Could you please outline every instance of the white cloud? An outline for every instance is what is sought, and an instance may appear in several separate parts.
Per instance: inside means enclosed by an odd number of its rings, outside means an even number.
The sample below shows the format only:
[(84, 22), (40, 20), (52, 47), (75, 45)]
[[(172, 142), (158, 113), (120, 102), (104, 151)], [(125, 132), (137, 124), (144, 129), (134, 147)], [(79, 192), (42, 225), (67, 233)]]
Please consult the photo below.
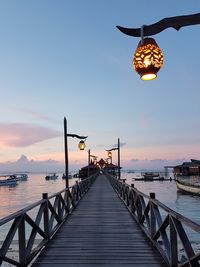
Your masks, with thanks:
[(44, 172), (63, 172), (64, 168), (64, 164), (61, 162), (54, 160), (50, 159), (43, 161), (36, 161), (32, 159), (29, 160), (27, 156), (23, 155), (21, 155), (21, 156), (18, 160), (11, 162), (0, 163), (0, 173), (19, 172), (39, 172), (37, 173)]

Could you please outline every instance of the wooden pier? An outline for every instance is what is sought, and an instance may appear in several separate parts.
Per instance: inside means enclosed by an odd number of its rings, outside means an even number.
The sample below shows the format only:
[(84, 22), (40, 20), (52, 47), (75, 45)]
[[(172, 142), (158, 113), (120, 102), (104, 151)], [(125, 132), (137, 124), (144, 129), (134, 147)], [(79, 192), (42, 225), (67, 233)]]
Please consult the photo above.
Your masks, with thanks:
[(104, 266), (129, 267), (133, 266), (146, 267), (170, 266), (189, 267), (200, 267), (200, 251), (196, 245), (200, 245), (200, 225), (172, 210), (156, 199), (154, 193), (147, 195), (137, 190), (132, 183), (131, 186), (125, 183), (125, 179), (121, 180), (101, 171), (81, 181), (50, 196), (44, 192), (42, 199), (0, 220), (0, 230), (4, 232), (5, 239), (0, 244), (0, 266), (8, 263), (12, 266), (52, 267), (60, 266), (75, 267)]
[(73, 212), (58, 231), (48, 243), (46, 247), (32, 265), (33, 267), (62, 266), (66, 266), (70, 267), (75, 266), (121, 266), (125, 267), (132, 266), (137, 266), (144, 267), (149, 266), (153, 267), (162, 266), (167, 266), (160, 254), (152, 245), (151, 241), (144, 234), (124, 204), (119, 198), (104, 174), (100, 174), (90, 189)]

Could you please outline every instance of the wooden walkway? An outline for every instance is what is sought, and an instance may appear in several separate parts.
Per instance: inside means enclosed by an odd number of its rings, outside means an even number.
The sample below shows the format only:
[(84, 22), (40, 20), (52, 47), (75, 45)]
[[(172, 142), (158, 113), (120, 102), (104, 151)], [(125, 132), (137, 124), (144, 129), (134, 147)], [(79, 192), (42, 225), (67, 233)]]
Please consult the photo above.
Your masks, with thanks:
[(133, 266), (144, 267), (148, 266), (151, 267), (166, 266), (163, 259), (143, 233), (121, 200), (120, 200), (104, 174), (100, 174), (88, 192), (79, 203), (74, 212), (69, 216), (67, 220), (32, 265), (32, 267), (51, 267), (56, 266), (81, 267), (104, 266), (128, 267)]

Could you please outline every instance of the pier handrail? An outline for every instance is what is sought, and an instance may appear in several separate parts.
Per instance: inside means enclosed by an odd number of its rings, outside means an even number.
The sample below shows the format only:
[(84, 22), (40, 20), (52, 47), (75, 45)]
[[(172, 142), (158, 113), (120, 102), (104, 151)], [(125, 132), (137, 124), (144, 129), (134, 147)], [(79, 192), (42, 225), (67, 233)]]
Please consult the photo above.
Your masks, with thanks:
[[(45, 192), (42, 199), (4, 218), (0, 219), (0, 227), (2, 227), (9, 223), (8, 233), (6, 233), (5, 238), (2, 244), (0, 244), (0, 266), (4, 261), (15, 266), (27, 266), (52, 237), (75, 207), (83, 196), (89, 189), (95, 179), (97, 174), (95, 174), (80, 182), (76, 182), (73, 186), (64, 189), (50, 196)], [(17, 249), (18, 253), (14, 259), (9, 253), (10, 246), (13, 245), (12, 241), (17, 241)]]
[(199, 267), (200, 256), (200, 252), (194, 250), (191, 243), (190, 239), (187, 234), (188, 228), (200, 235), (200, 225), (169, 208), (165, 205), (156, 199), (154, 193), (150, 193), (150, 196), (147, 195), (134, 188), (134, 185), (128, 185), (124, 181), (117, 179), (109, 174), (106, 174), (112, 185), (131, 213), (142, 229), (163, 257), (166, 262), (169, 266), (177, 266), (181, 267), (192, 266)]

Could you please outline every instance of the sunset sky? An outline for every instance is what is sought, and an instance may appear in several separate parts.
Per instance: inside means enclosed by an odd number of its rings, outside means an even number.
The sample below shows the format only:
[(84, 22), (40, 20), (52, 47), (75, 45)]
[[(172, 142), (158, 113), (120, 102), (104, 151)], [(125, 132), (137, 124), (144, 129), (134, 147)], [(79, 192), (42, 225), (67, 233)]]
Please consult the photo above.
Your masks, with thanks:
[[(104, 0), (98, 1), (88, 0), (0, 0), (0, 91), (1, 95), (0, 114), (0, 172), (7, 170), (16, 164), (23, 163), (22, 168), (27, 169), (32, 161), (35, 169), (45, 162), (45, 169), (49, 166), (62, 168), (64, 162), (63, 119), (65, 115), (68, 122), (68, 132), (80, 135), (88, 135), (86, 151), (77, 150), (78, 139), (68, 138), (70, 170), (75, 169), (87, 164), (88, 149), (100, 158), (108, 157), (105, 150), (115, 146), (119, 136), (121, 144), (121, 164), (124, 169), (159, 168), (169, 164), (173, 165), (192, 158), (200, 159), (200, 88), (199, 83), (200, 71), (199, 66), (200, 58), (199, 47), (200, 25), (184, 27), (179, 31), (169, 28), (154, 37), (162, 50), (164, 57), (164, 65), (155, 81), (142, 81), (132, 68), (132, 60), (135, 49), (140, 39), (124, 35), (115, 27), (118, 25), (130, 28), (135, 28), (154, 23), (166, 17), (192, 14), (200, 12), (200, 1), (193, 0), (169, 1), (147, 0), (134, 1)], [(113, 152), (113, 163), (117, 162), (117, 152)]]

